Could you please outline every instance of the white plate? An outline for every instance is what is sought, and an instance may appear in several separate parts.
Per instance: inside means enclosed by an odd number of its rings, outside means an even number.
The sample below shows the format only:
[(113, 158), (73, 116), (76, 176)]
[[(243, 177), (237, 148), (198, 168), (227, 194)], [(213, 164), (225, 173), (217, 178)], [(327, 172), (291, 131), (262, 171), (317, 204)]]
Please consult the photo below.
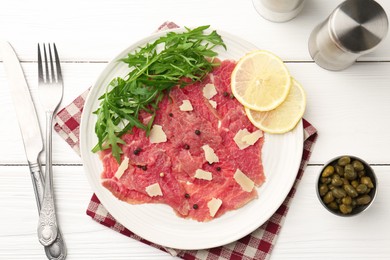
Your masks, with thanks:
[[(263, 148), (263, 164), (266, 177), (266, 181), (258, 190), (259, 198), (249, 203), (245, 206), (237, 210), (229, 212), (218, 218), (206, 223), (202, 223), (192, 220), (179, 218), (169, 206), (158, 204), (133, 205), (120, 201), (101, 185), (100, 175), (103, 169), (97, 154), (93, 154), (91, 150), (97, 142), (94, 127), (97, 117), (91, 113), (98, 108), (98, 97), (104, 92), (105, 88), (115, 76), (124, 76), (129, 72), (126, 64), (117, 61), (140, 46), (157, 39), (167, 32), (160, 32), (135, 43), (123, 51), (111, 62), (106, 67), (90, 91), (84, 107), (80, 129), (80, 141), (81, 153), (87, 177), (92, 188), (103, 205), (118, 221), (131, 231), (145, 239), (164, 246), (180, 249), (204, 249), (223, 245), (241, 238), (255, 230), (272, 216), (285, 199), (293, 184), (300, 165), (303, 148), (303, 127), (301, 121), (293, 131), (283, 135), (265, 135), (265, 142)], [(248, 52), (259, 48), (246, 41), (227, 33), (218, 30), (227, 46), (227, 52), (222, 48), (218, 49), (220, 59), (238, 59)]]

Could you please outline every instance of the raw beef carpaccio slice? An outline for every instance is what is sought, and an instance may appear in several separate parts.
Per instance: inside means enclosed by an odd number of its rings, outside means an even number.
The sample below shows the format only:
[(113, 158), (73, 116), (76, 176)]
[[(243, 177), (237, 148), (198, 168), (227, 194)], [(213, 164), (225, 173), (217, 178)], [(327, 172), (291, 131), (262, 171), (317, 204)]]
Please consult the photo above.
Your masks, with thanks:
[[(247, 118), (241, 104), (232, 96), (230, 86), (230, 77), (235, 65), (233, 61), (225, 60), (217, 67), (201, 82), (194, 83), (183, 88), (176, 87), (161, 101), (155, 118), (154, 125), (161, 126), (166, 138), (166, 142), (152, 143), (143, 130), (134, 128), (132, 132), (121, 136), (125, 143), (122, 147), (123, 153), (121, 160), (127, 162), (123, 171), (117, 170), (120, 166), (113, 157), (109, 149), (100, 153), (100, 157), (103, 163), (104, 170), (101, 176), (103, 186), (112, 192), (115, 197), (132, 204), (153, 203), (163, 203), (171, 206), (178, 216), (199, 221), (207, 221), (220, 216), (228, 211), (240, 208), (257, 197), (256, 187), (260, 186), (265, 180), (261, 158), (261, 152), (264, 136), (253, 144), (241, 150), (234, 139), (238, 131), (246, 129), (249, 134), (258, 131)], [(245, 189), (235, 177), (237, 170), (244, 174), (254, 185), (254, 189)], [(210, 163), (206, 158), (205, 146), (210, 147), (218, 159)], [(216, 94), (214, 95), (204, 92), (205, 86), (209, 88), (210, 84), (214, 86)], [(182, 111), (181, 106), (186, 102), (190, 102), (192, 110)], [(216, 207), (209, 203), (214, 199), (220, 202)], [(141, 120), (147, 121), (149, 117), (145, 114), (141, 114)], [(206, 172), (207, 177), (197, 175), (199, 171)], [(154, 186), (158, 186), (157, 192), (147, 190)]]

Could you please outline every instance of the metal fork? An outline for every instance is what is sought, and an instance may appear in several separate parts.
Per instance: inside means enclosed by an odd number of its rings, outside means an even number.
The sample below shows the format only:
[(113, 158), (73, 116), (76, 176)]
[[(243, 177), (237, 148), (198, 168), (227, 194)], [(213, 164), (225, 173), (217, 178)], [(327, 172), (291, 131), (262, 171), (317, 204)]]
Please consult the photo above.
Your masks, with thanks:
[(55, 207), (53, 187), (52, 153), (52, 131), (53, 117), (56, 110), (61, 102), (63, 94), (63, 83), (60, 62), (55, 44), (53, 45), (55, 61), (54, 62), (50, 43), (48, 45), (49, 59), (48, 59), (45, 45), (43, 43), (43, 50), (44, 60), (42, 63), (41, 51), (38, 43), (38, 91), (40, 100), (44, 108), (46, 116), (46, 140), (45, 149), (46, 157), (45, 180), (45, 184), (44, 195), (38, 223), (38, 237), (41, 244), (45, 246), (51, 245), (56, 240), (58, 232), (58, 227)]

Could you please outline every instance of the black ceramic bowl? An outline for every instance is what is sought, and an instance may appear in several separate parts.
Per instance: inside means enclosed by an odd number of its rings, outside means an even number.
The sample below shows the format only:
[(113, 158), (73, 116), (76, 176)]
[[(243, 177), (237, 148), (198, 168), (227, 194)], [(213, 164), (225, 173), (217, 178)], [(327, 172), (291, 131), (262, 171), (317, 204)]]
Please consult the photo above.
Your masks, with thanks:
[(377, 179), (375, 173), (369, 164), (363, 160), (355, 156), (347, 155), (343, 155), (332, 159), (321, 168), (316, 185), (316, 189), (319, 200), (324, 207), (330, 212), (336, 215), (346, 217), (357, 215), (366, 210), (371, 206), (375, 198), (377, 191)]

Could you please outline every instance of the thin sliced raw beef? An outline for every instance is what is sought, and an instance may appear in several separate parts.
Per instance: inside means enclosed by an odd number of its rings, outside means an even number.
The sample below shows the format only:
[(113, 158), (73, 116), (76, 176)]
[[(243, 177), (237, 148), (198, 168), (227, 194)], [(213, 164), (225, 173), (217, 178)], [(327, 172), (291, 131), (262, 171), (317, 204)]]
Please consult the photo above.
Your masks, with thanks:
[[(261, 159), (261, 153), (264, 137), (259, 138), (256, 143), (244, 149), (240, 150), (234, 139), (238, 131), (245, 129), (251, 133), (259, 129), (252, 125), (246, 116), (242, 105), (232, 97), (230, 86), (230, 77), (235, 65), (234, 61), (222, 61), (220, 65), (201, 82), (189, 85), (183, 88), (176, 87), (161, 101), (155, 118), (154, 125), (160, 125), (167, 138), (166, 142), (152, 143), (143, 130), (135, 129), (122, 137), (126, 144), (122, 146), (123, 154), (121, 160), (128, 158), (128, 164), (123, 172), (117, 174), (119, 166), (109, 150), (101, 152), (100, 156), (104, 166), (104, 170), (101, 176), (103, 186), (109, 190), (119, 199), (132, 204), (149, 203), (163, 203), (172, 207), (178, 216), (199, 221), (207, 221), (220, 216), (229, 211), (238, 209), (257, 197), (257, 188), (265, 181)], [(254, 188), (246, 191), (235, 179), (234, 175), (237, 169), (244, 173), (254, 184)], [(203, 93), (203, 88), (208, 84), (214, 84), (217, 93), (208, 100)], [(221, 200), (222, 204), (217, 210), (215, 215), (211, 214), (208, 204), (213, 198)], [(219, 160), (211, 163), (206, 159), (205, 144), (212, 149)], [(194, 110), (188, 111), (182, 111), (180, 107), (186, 99), (190, 102)], [(161, 192), (149, 194), (147, 189), (158, 184)], [(141, 114), (141, 120), (147, 121), (149, 117), (145, 114)], [(206, 172), (206, 176), (199, 176), (199, 170)], [(212, 105), (213, 100), (217, 106)]]

